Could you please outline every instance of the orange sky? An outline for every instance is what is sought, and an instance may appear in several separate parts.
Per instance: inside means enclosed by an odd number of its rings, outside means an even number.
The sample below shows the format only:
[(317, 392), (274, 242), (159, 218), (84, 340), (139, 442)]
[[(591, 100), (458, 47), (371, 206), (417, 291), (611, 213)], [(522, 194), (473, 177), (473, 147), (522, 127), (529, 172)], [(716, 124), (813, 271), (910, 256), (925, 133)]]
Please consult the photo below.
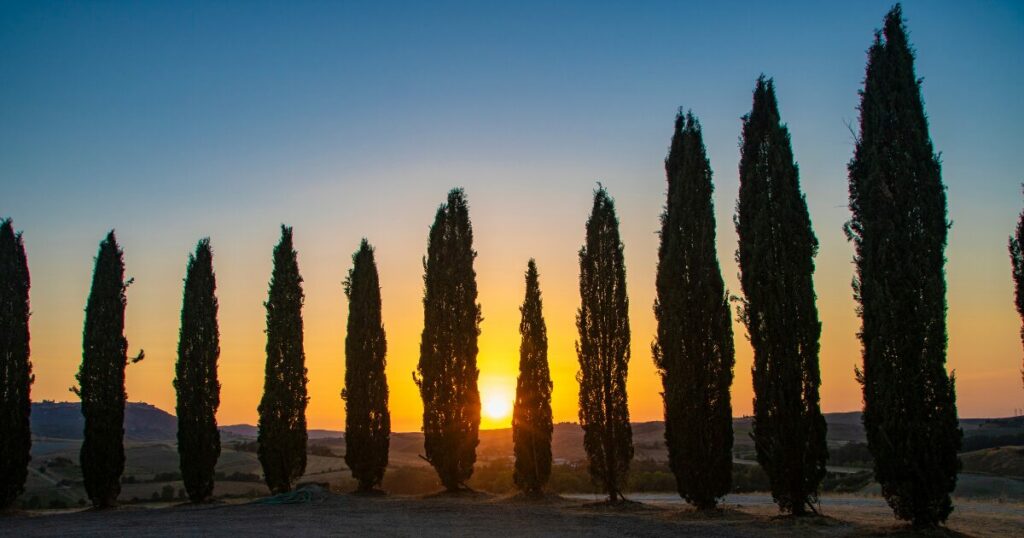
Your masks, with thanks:
[[(347, 308), (341, 284), (361, 234), (343, 223), (360, 221), (377, 251), (389, 348), (387, 372), (391, 391), (390, 406), (394, 431), (419, 430), (421, 405), (411, 374), (416, 365), (422, 320), (422, 257), (433, 213), (446, 190), (411, 186), (386, 201), (375, 194), (372, 181), (354, 191), (323, 181), (294, 195), (317, 202), (291, 215), (307, 299), (304, 311), (310, 402), (307, 415), (310, 428), (343, 428), (343, 341)], [(480, 340), (480, 388), (484, 400), (513, 397), (517, 369), (519, 312), (526, 261), (532, 255), (538, 261), (549, 339), (555, 421), (576, 421), (577, 400), (574, 315), (579, 302), (577, 254), (591, 200), (590, 186), (581, 173), (574, 196), (552, 197), (548, 203), (529, 206), (530, 192), (466, 185), (479, 255), (476, 264), (484, 320)], [(1012, 307), (1008, 263), (994, 247), (1005, 240), (998, 235), (982, 240), (958, 235), (955, 226), (949, 256), (949, 367), (956, 369), (961, 416), (1009, 415), (1020, 399), (1018, 318)], [(263, 376), (264, 308), (272, 249), (278, 234), (277, 221), (259, 217), (211, 231), (220, 302), (222, 403), (218, 417), (221, 424), (255, 423)], [(126, 253), (127, 274), (137, 279), (128, 291), (127, 332), (131, 354), (144, 347), (147, 359), (127, 368), (128, 399), (145, 401), (174, 412), (173, 376), (182, 280), (187, 255), (205, 224), (201, 218), (173, 230), (159, 232), (120, 228), (117, 233)], [(30, 229), (25, 235), (33, 281), (32, 349), (36, 375), (33, 398), (66, 400), (79, 360), (83, 311), (97, 240), (79, 231), (52, 238), (44, 250)], [(616, 196), (625, 248), (633, 341), (628, 390), (633, 421), (661, 419), (660, 383), (649, 352), (656, 325), (652, 311), (661, 177), (604, 181), (612, 196)], [(859, 409), (861, 395), (852, 375), (859, 358), (858, 325), (849, 286), (852, 250), (838, 230), (847, 210), (809, 201), (821, 244), (816, 279), (821, 320), (822, 405), (826, 412)], [(734, 294), (738, 288), (734, 261), (735, 237), (730, 220), (733, 192), (716, 192), (720, 256), (727, 285)], [(751, 352), (742, 326), (736, 323), (736, 374), (732, 392), (735, 416), (751, 412)], [(411, 209), (390, 218), (383, 214), (389, 202)], [(484, 416), (482, 428), (508, 426), (508, 416), (497, 420)], [(57, 264), (53, 251), (77, 264)], [(334, 200), (347, 210), (335, 211)]]

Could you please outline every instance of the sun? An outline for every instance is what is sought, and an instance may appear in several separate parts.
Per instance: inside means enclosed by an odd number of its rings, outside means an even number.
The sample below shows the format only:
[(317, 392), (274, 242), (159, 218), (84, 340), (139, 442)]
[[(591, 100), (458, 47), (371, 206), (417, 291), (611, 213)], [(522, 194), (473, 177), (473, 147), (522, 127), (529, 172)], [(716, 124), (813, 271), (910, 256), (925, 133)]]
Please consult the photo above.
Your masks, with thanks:
[(483, 407), (483, 411), (486, 418), (493, 422), (504, 422), (510, 417), (512, 409), (512, 401), (511, 397), (506, 391), (500, 390), (491, 390), (484, 396)]

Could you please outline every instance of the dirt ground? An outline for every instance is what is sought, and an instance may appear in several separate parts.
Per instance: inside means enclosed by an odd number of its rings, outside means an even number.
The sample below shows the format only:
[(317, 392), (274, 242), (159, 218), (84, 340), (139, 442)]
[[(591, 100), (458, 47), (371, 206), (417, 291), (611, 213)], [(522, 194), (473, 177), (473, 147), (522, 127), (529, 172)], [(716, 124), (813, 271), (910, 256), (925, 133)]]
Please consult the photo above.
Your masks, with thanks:
[[(793, 519), (778, 516), (769, 498), (755, 495), (730, 496), (720, 512), (711, 516), (696, 513), (669, 495), (643, 497), (640, 502), (613, 508), (582, 498), (527, 502), (505, 497), (484, 496), (468, 498), (385, 496), (365, 497), (335, 493), (309, 503), (284, 505), (243, 504), (139, 506), (123, 507), (108, 512), (80, 511), (22, 513), (0, 517), (0, 536), (304, 536), (308, 535), (373, 536), (643, 536), (848, 536), (912, 534), (907, 526), (896, 522), (882, 500), (876, 498), (838, 497), (822, 499), (823, 517)], [(928, 534), (943, 536), (1024, 536), (1024, 506), (1017, 504), (960, 502), (946, 529)]]

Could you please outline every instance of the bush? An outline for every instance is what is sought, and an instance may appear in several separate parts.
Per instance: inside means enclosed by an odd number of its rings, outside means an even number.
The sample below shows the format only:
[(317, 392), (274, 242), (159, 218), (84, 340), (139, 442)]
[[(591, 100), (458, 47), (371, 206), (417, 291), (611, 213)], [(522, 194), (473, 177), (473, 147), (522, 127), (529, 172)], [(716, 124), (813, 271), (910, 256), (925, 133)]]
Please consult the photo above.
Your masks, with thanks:
[(873, 478), (873, 472), (866, 470), (853, 473), (838, 473), (828, 472), (822, 484), (822, 490), (827, 492), (844, 493), (853, 493), (861, 490), (872, 482)]
[(736, 464), (734, 463), (732, 467), (732, 485), (731, 492), (736, 493), (763, 492), (771, 491), (769, 478), (760, 465), (752, 464)]
[(870, 468), (873, 464), (873, 459), (866, 443), (860, 442), (849, 442), (844, 445), (830, 449), (828, 465), (854, 467), (863, 467)]
[(155, 474), (149, 482), (154, 483), (166, 482), (181, 481), (182, 477), (181, 473), (177, 471), (172, 472), (168, 472), (160, 473)]
[(255, 473), (237, 472), (226, 474), (222, 472), (217, 472), (215, 475), (215, 480), (220, 481), (251, 482), (262, 482), (261, 476)]
[(473, 474), (469, 482), (470, 487), (495, 493), (509, 493), (515, 489), (512, 476), (513, 472), (513, 460), (507, 459), (492, 460), (475, 466)]
[(322, 445), (310, 445), (307, 452), (311, 455), (317, 456), (337, 458), (339, 456), (334, 453), (329, 447)]
[(258, 453), (258, 441), (253, 441), (239, 441), (234, 444), (234, 448), (236, 451), (243, 452)]

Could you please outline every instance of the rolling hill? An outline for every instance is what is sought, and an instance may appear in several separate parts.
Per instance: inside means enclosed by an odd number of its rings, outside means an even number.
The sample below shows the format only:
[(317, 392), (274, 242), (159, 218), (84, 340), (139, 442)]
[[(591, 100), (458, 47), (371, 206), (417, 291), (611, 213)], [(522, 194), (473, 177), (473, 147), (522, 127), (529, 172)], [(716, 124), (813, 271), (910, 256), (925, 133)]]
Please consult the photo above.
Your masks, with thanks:
[[(83, 435), (84, 420), (81, 413), (81, 406), (79, 402), (59, 402), (45, 401), (32, 404), (31, 417), (31, 429), (34, 437), (58, 439), (81, 439)], [(128, 402), (125, 409), (125, 435), (127, 439), (143, 441), (175, 440), (177, 433), (177, 421), (175, 416), (152, 405), (140, 402)]]

